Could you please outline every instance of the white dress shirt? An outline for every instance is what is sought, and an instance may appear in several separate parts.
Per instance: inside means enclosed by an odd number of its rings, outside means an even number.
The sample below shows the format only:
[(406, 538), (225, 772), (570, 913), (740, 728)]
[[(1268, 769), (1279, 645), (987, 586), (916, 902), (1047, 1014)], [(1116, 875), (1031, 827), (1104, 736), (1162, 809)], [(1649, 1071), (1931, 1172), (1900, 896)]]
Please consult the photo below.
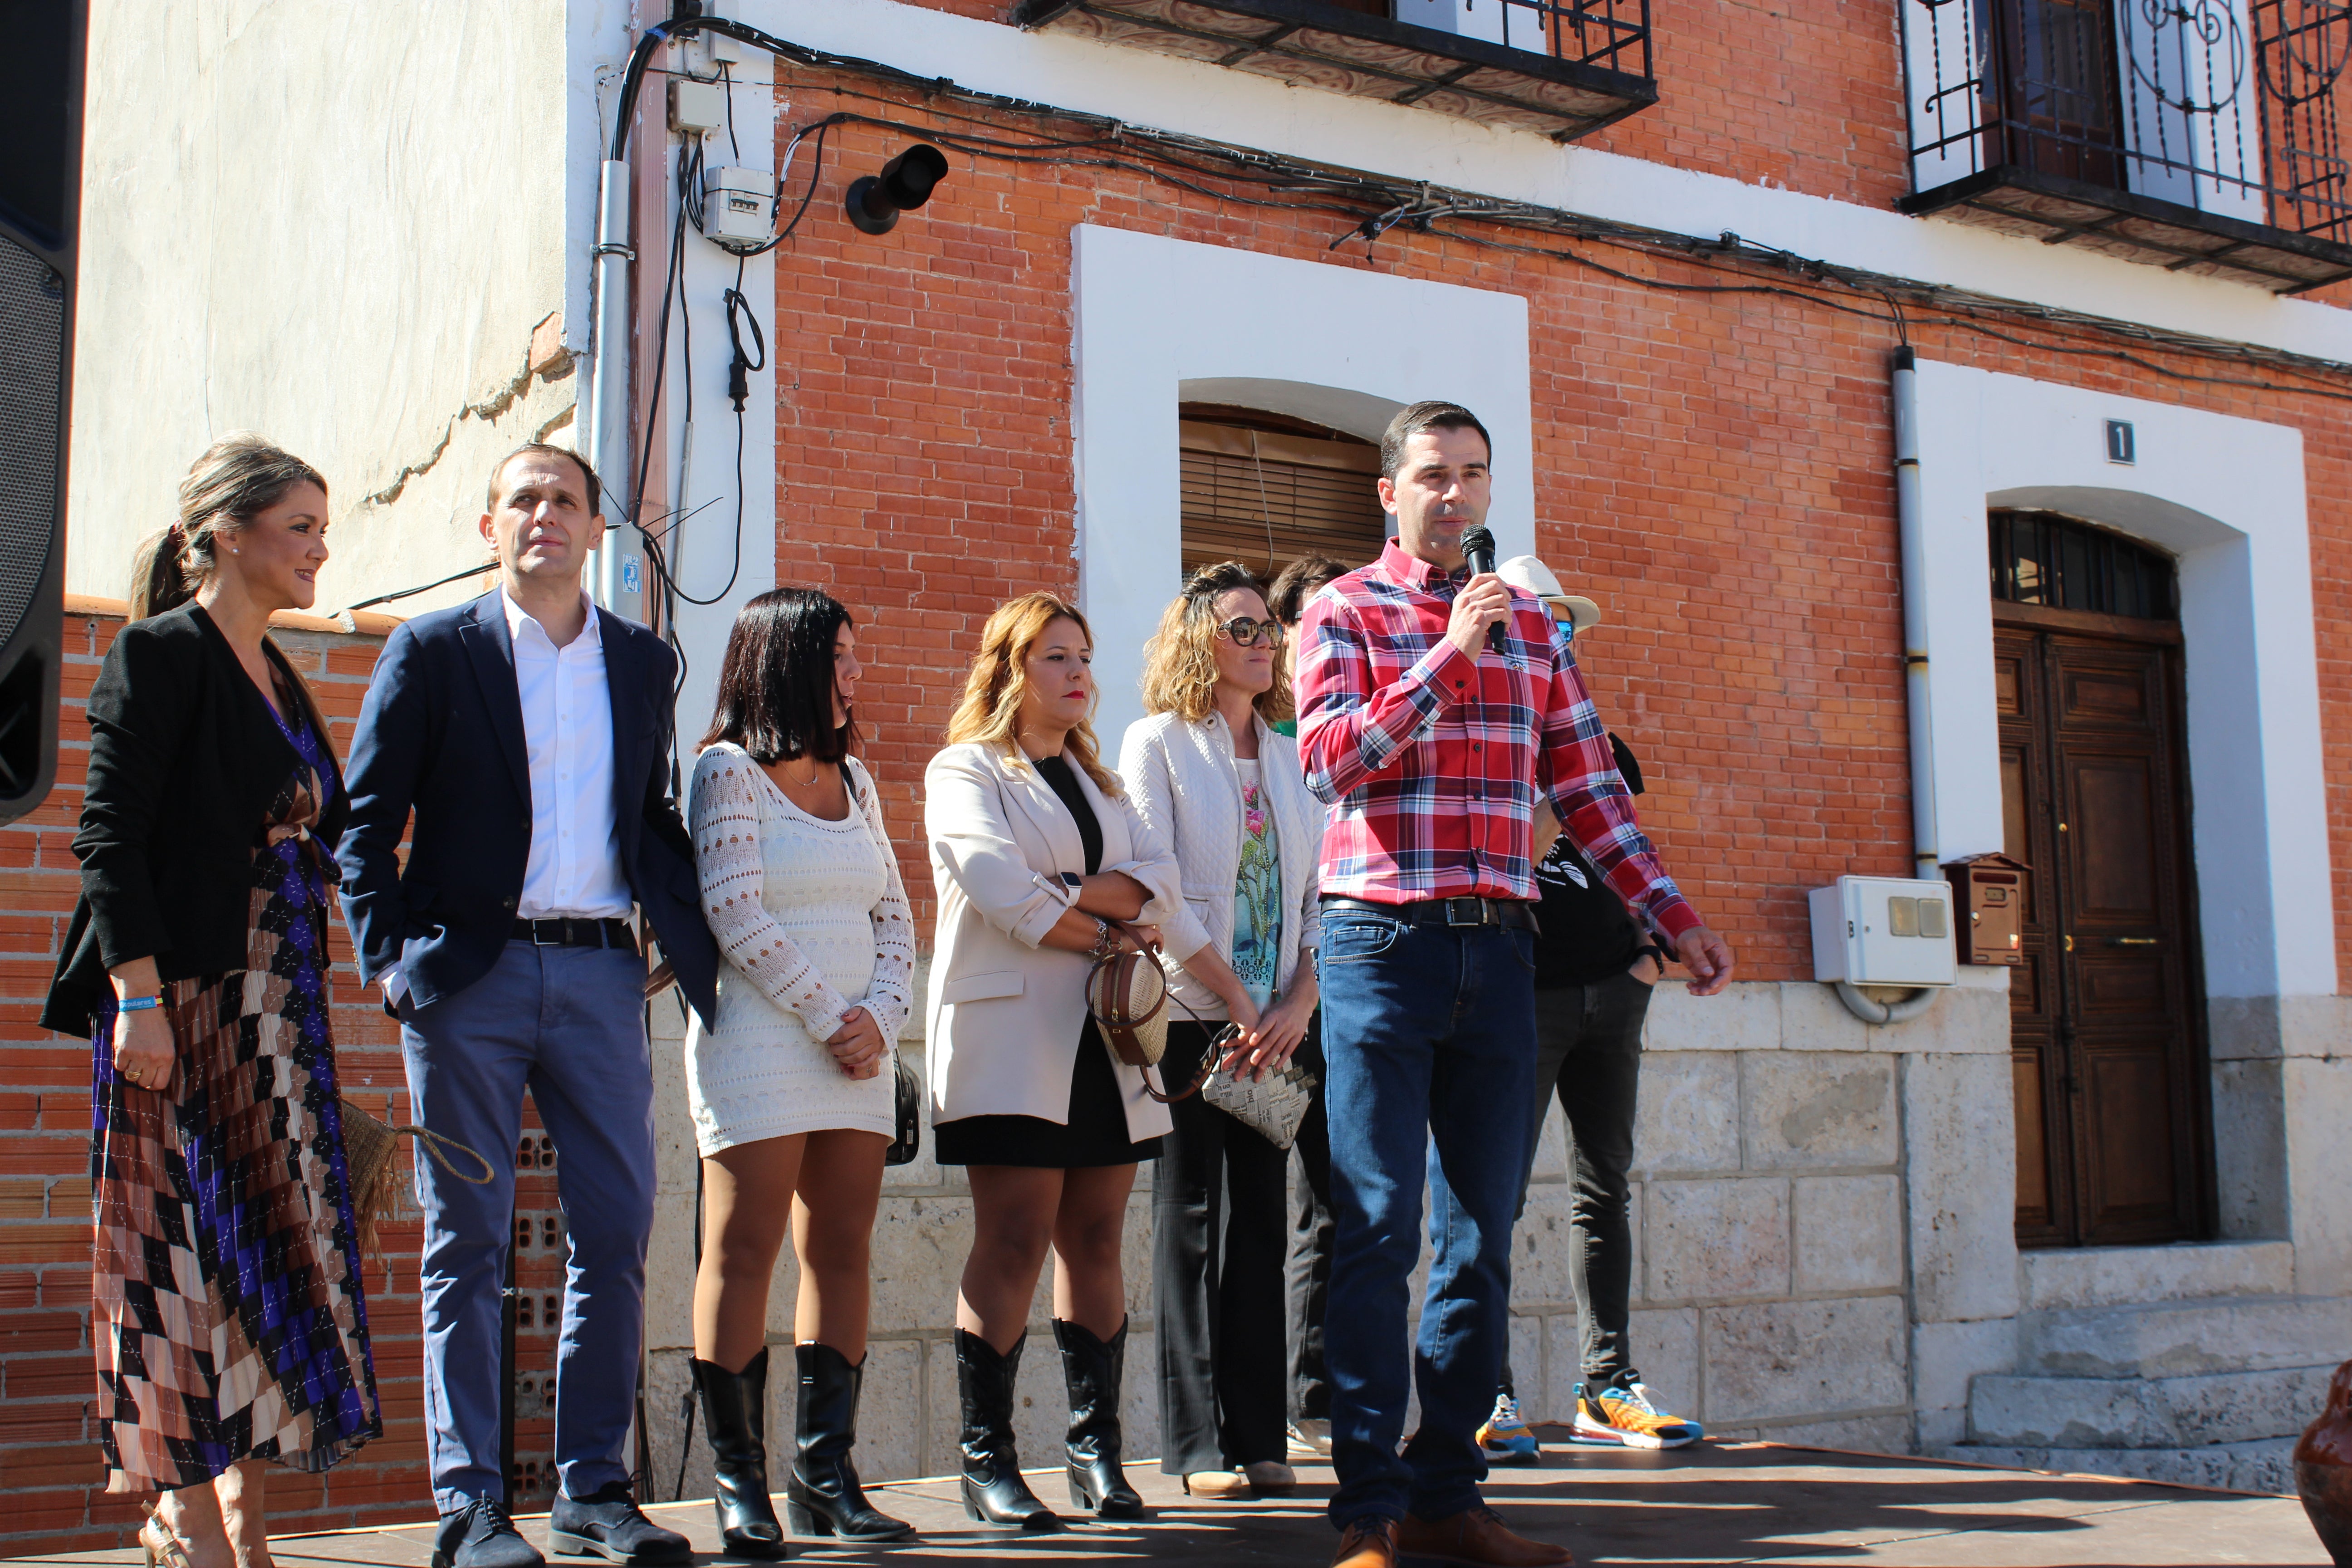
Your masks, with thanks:
[(612, 712), (598, 616), (591, 604), (582, 631), (559, 649), (541, 625), (501, 589), (500, 598), (510, 636), (526, 745), (531, 807), (531, 839), (517, 916), (528, 920), (557, 916), (595, 918), (629, 916), (633, 900), (620, 860), (614, 799)]
[[(598, 616), (592, 602), (582, 631), (562, 649), (501, 589), (499, 598), (509, 628), (524, 727), (531, 811), (531, 841), (517, 914), (521, 918), (629, 916), (634, 902), (620, 861), (614, 805), (611, 706)], [(378, 977), (388, 1001), (398, 1007), (407, 996), (406, 981), (396, 963)]]

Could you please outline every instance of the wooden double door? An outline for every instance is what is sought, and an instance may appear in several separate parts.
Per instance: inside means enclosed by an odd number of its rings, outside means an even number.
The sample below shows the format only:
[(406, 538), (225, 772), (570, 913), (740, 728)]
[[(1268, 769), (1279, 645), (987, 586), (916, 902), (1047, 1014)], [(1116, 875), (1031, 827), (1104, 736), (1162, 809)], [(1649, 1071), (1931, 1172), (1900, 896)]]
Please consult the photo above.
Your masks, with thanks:
[(2031, 866), (2021, 965), (2012, 972), (2011, 1037), (2018, 1142), (2017, 1237), (2021, 1246), (2144, 1245), (2201, 1236), (2205, 1127), (2201, 1078), (2201, 994), (2188, 828), (2178, 628), (2170, 625), (1997, 603), (1995, 649), (2007, 852)]

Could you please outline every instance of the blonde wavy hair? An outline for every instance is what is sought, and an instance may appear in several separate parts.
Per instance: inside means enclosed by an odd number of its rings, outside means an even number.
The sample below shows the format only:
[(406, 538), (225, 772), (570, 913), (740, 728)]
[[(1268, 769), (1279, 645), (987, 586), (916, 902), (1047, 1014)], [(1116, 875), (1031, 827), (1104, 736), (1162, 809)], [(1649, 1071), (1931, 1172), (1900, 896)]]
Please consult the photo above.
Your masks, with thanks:
[[(1025, 666), (1028, 656), (1053, 623), (1066, 618), (1077, 626), (1090, 650), (1094, 643), (1089, 625), (1077, 607), (1053, 595), (1038, 591), (1005, 602), (992, 614), (982, 630), (982, 645), (968, 674), (964, 692), (950, 720), (946, 738), (950, 744), (980, 742), (1003, 747), (1015, 769), (1026, 767), (1027, 760), (1018, 742), (1018, 721), (1028, 687)], [(1082, 721), (1068, 732), (1064, 749), (1106, 795), (1118, 799), (1124, 792), (1118, 775), (1101, 763), (1090, 719)]]
[[(1265, 601), (1267, 592), (1249, 568), (1229, 561), (1199, 567), (1188, 576), (1179, 595), (1164, 610), (1156, 634), (1146, 645), (1141, 692), (1148, 713), (1172, 713), (1193, 723), (1206, 719), (1213, 710), (1218, 671), (1213, 645), (1220, 624), (1215, 601), (1228, 592), (1247, 591)], [(1273, 685), (1254, 699), (1254, 708), (1270, 726), (1292, 718), (1293, 705), (1289, 684), (1277, 657)]]

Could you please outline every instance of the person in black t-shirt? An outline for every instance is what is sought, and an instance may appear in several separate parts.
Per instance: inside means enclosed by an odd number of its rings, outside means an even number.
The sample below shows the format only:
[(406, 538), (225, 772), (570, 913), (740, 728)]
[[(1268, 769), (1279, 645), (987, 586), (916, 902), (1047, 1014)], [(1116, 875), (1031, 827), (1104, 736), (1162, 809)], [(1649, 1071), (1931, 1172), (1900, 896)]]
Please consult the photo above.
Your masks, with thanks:
[[(1544, 1116), (1555, 1092), (1567, 1117), (1573, 1187), (1570, 1270), (1580, 1330), (1580, 1373), (1570, 1440), (1581, 1444), (1646, 1448), (1684, 1447), (1704, 1434), (1697, 1424), (1665, 1414), (1633, 1363), (1629, 1333), (1632, 1241), (1629, 1184), (1643, 1023), (1666, 953), (1565, 836), (1549, 811), (1538, 811), (1533, 842), (1550, 846), (1535, 868), (1540, 893), (1536, 948), (1537, 1094), (1530, 1108), (1529, 1174)], [(1563, 643), (1601, 618), (1592, 601), (1568, 595), (1540, 560), (1526, 555), (1503, 563), (1498, 574), (1546, 601)], [(1518, 1411), (1507, 1355), (1495, 1412), (1478, 1436), (1489, 1462), (1532, 1464), (1538, 1458), (1536, 1438)], [(1613, 732), (1610, 743), (1630, 792), (1643, 793), (1640, 764)]]

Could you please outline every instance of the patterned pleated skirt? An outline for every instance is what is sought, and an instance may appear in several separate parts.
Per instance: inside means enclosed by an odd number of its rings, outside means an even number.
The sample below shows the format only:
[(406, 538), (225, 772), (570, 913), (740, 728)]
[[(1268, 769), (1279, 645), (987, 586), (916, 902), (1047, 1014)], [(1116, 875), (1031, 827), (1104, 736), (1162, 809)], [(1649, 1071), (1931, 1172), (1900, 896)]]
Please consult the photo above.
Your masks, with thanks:
[(303, 1470), (325, 1470), (381, 1429), (328, 1016), (325, 858), (308, 832), (333, 780), (306, 724), (288, 732), (310, 766), (295, 770), (257, 839), (246, 968), (167, 983), (163, 996), (177, 1052), (171, 1083), (158, 1090), (121, 1079), (112, 1069), (113, 1004), (104, 1005), (93, 1031), (94, 1341), (100, 1436), (110, 1493), (201, 1485), (235, 1463), (258, 1458)]

